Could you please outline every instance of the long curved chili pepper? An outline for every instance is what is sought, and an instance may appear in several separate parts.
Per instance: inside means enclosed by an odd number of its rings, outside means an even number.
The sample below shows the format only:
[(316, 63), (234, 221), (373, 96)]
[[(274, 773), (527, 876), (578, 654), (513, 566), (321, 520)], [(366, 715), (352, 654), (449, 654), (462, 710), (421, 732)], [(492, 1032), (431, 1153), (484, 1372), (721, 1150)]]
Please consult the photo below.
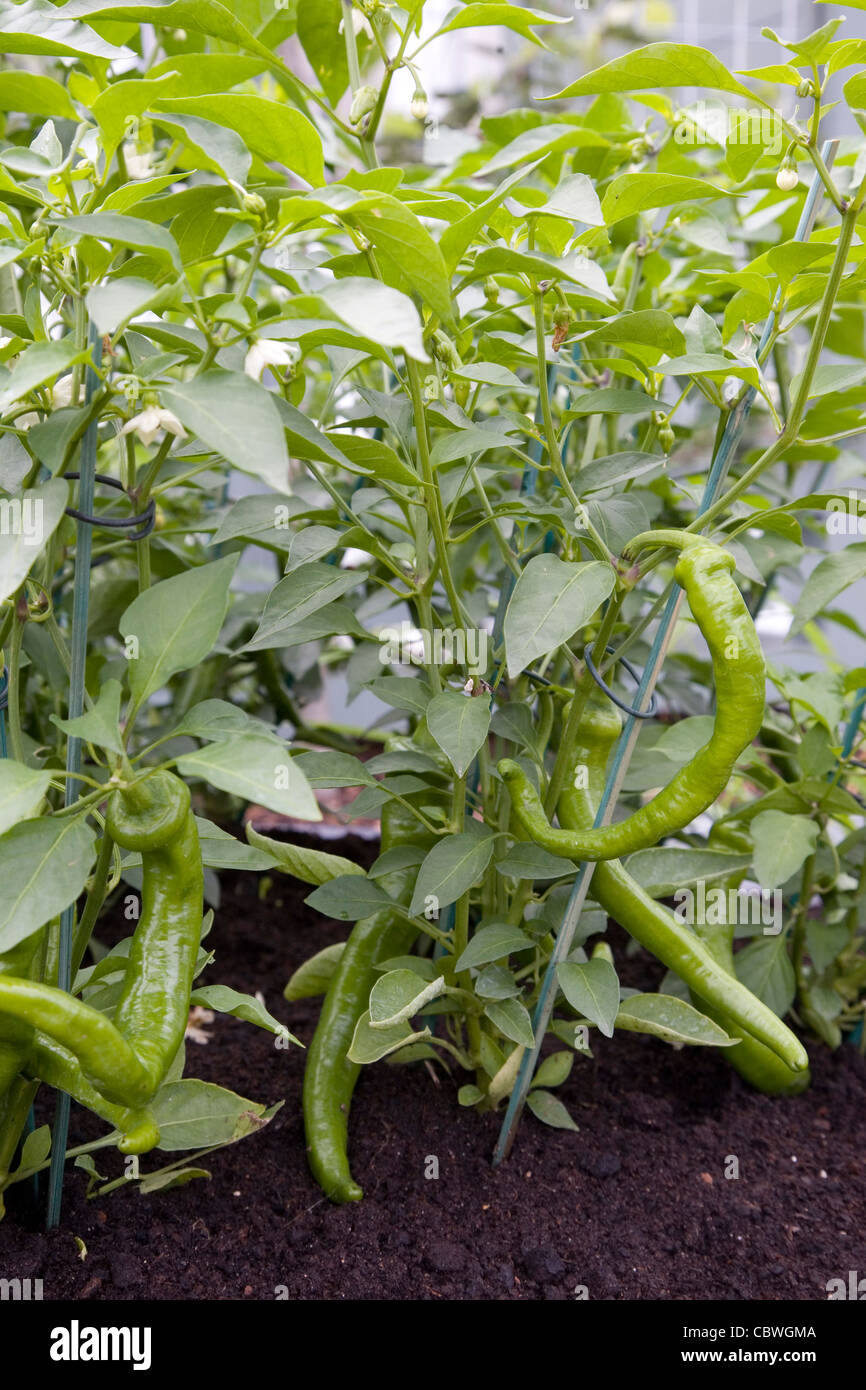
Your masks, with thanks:
[(732, 577), (734, 557), (714, 543), (687, 533), (661, 531), (636, 538), (628, 548), (631, 553), (642, 545), (680, 545), (683, 549), (675, 568), (675, 577), (685, 592), (693, 616), (706, 641), (712, 661), (716, 693), (714, 725), (710, 739), (650, 802), (616, 824), (573, 830), (552, 827), (546, 821), (537, 794), (518, 764), (506, 759), (498, 765), (519, 821), (535, 825), (533, 836), (542, 847), (555, 855), (582, 860), (612, 859), (654, 845), (666, 836), (677, 832), (708, 808), (726, 787), (737, 759), (761, 730), (765, 699), (765, 662), (754, 624)]
[[(113, 1021), (84, 1001), (53, 986), (0, 971), (0, 1024), (7, 1030), (11, 1024), (34, 1029), (64, 1049), (79, 1063), (83, 1083), (96, 1089), (109, 1103), (135, 1112), (143, 1109), (157, 1092), (183, 1040), (202, 921), (203, 874), (197, 833), (187, 786), (170, 772), (158, 771), (139, 782), (112, 793), (105, 825), (116, 843), (141, 852), (143, 872), (142, 914), (134, 933), (124, 983)], [(24, 1033), (14, 1039), (24, 1045)]]
[[(741, 1039), (737, 1046), (725, 1050), (734, 1066), (755, 1085), (770, 1092), (800, 1090), (809, 1084), (808, 1057), (801, 1043), (785, 1024), (738, 980), (733, 971), (733, 958), (721, 960), (718, 948), (712, 949), (666, 908), (651, 898), (615, 859), (596, 864), (590, 891), (607, 913), (688, 985), (702, 1008), (731, 1035)], [(608, 704), (607, 708), (590, 707), (581, 722), (574, 754), (575, 774), (585, 767), (586, 775), (574, 775), (559, 797), (558, 810), (562, 822), (576, 829), (592, 823), (610, 748), (619, 733), (620, 719)]]

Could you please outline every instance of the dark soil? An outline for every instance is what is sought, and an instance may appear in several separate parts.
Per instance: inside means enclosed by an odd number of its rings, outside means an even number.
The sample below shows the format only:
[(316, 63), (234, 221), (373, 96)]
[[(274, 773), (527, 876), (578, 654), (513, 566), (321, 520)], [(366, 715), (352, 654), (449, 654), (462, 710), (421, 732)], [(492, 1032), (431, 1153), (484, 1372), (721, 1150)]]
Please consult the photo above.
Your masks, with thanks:
[[(83, 1172), (67, 1170), (62, 1229), (48, 1234), (27, 1227), (27, 1213), (14, 1204), (0, 1230), (0, 1273), (7, 1278), (43, 1278), (45, 1299), (366, 1299), (823, 1300), (829, 1279), (866, 1271), (866, 1064), (853, 1046), (814, 1050), (814, 1087), (795, 1100), (772, 1100), (751, 1093), (709, 1048), (677, 1052), (655, 1040), (629, 1034), (594, 1041), (594, 1060), (578, 1059), (560, 1095), (579, 1125), (579, 1134), (546, 1128), (527, 1112), (511, 1159), (496, 1171), (489, 1166), (500, 1118), (459, 1109), (455, 1093), (464, 1078), (423, 1067), (378, 1065), (363, 1073), (350, 1123), (353, 1170), (367, 1193), (362, 1203), (339, 1208), (324, 1200), (307, 1172), (299, 1101), (304, 1052), (275, 1050), (270, 1034), (218, 1015), (206, 1046), (189, 1043), (187, 1073), (228, 1086), (255, 1100), (287, 1102), (267, 1129), (207, 1159), (212, 1178), (143, 1198), (135, 1188), (87, 1201)], [(210, 940), (218, 959), (208, 978), (264, 995), (268, 1006), (305, 1042), (312, 1034), (319, 1001), (285, 1006), (281, 991), (292, 967), (346, 931), (306, 908), (292, 881), (278, 877), (262, 902), (257, 876), (224, 874), (222, 902)], [(652, 988), (661, 974), (643, 954), (626, 959), (623, 936), (613, 938), (621, 972), (630, 985)], [(91, 1116), (74, 1110), (70, 1143), (94, 1136)], [(96, 1155), (101, 1173), (120, 1174), (120, 1157), (111, 1151)]]

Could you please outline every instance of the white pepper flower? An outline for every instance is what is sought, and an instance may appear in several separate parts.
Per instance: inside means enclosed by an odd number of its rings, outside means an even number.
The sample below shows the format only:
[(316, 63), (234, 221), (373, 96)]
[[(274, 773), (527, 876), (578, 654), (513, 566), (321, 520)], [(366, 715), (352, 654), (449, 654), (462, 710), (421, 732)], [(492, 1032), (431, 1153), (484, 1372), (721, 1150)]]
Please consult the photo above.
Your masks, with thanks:
[(244, 366), (245, 374), (258, 381), (266, 367), (285, 367), (295, 365), (299, 356), (299, 350), (295, 344), (288, 344), (277, 339), (260, 338), (255, 340), (246, 355)]
[(127, 422), (120, 432), (121, 436), (136, 432), (143, 444), (150, 445), (162, 429), (180, 438), (186, 438), (186, 433), (180, 421), (173, 412), (155, 405), (148, 405), (142, 411)]

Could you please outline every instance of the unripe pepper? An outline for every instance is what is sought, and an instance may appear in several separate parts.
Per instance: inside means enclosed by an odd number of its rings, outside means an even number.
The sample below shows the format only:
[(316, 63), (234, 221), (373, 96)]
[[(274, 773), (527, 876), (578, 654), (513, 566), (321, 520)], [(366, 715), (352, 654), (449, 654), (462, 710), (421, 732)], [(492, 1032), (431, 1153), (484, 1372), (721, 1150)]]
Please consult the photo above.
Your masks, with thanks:
[[(349, 1108), (361, 1067), (347, 1057), (358, 1020), (368, 1006), (369, 994), (377, 978), (376, 963), (410, 952), (419, 930), (400, 913), (388, 907), (354, 924), (325, 996), (316, 1030), (307, 1052), (303, 1086), (303, 1107), (309, 1167), (318, 1184), (331, 1200), (338, 1203), (360, 1200), (364, 1193), (352, 1177), (347, 1154)], [(408, 809), (392, 799), (382, 808), (381, 852), (403, 845), (414, 845), (427, 853), (436, 839)], [(377, 882), (389, 895), (406, 907), (410, 902), (417, 866), (413, 865), (382, 876)], [(414, 737), (432, 757), (441, 757), (425, 730)], [(426, 798), (426, 805), (442, 800), (436, 792)]]
[[(712, 949), (662, 905), (650, 897), (616, 859), (595, 864), (590, 891), (607, 913), (687, 984), (700, 1007), (730, 1034), (740, 1040), (737, 1046), (726, 1051), (734, 1066), (753, 1084), (769, 1092), (801, 1090), (809, 1084), (808, 1058), (804, 1048), (785, 1024), (735, 977), (732, 960), (721, 959), (718, 949)], [(590, 706), (581, 723), (574, 752), (574, 768), (586, 768), (586, 777), (572, 776), (560, 797), (557, 810), (562, 823), (579, 830), (592, 822), (602, 790), (609, 751), (618, 736), (620, 720), (612, 706)]]
[(612, 858), (657, 844), (665, 836), (676, 833), (707, 809), (726, 787), (738, 757), (751, 743), (762, 726), (765, 698), (765, 663), (752, 618), (732, 577), (735, 561), (728, 552), (703, 538), (680, 532), (661, 531), (638, 536), (628, 547), (630, 554), (645, 545), (677, 545), (683, 548), (675, 568), (675, 579), (684, 589), (692, 614), (709, 648), (715, 681), (716, 705), (712, 737), (654, 799), (617, 824), (578, 831), (551, 827), (535, 790), (518, 764), (506, 759), (498, 765), (518, 819), (547, 851), (567, 858), (592, 861)]
[(186, 785), (170, 772), (158, 771), (134, 785), (116, 790), (109, 801), (106, 826), (114, 842), (142, 853), (142, 915), (134, 934), (124, 981), (114, 1020), (67, 992), (20, 975), (0, 972), (0, 1026), (9, 1029), (9, 1020), (35, 1030), (69, 1053), (79, 1066), (84, 1087), (93, 1087), (106, 1101), (125, 1110), (141, 1111), (158, 1091), (184, 1037), (202, 919), (203, 875), (197, 832)]

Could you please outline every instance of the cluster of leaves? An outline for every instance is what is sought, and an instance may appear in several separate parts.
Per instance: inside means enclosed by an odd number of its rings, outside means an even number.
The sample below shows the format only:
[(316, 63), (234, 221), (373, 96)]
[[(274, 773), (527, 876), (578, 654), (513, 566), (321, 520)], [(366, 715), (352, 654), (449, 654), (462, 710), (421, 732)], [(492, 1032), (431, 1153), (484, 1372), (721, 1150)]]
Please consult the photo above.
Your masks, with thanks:
[[(387, 963), (352, 1049), (357, 1060), (450, 1055), (477, 1075), (462, 1100), (491, 1107), (511, 1090), (577, 867), (513, 840), (495, 758), (506, 753), (555, 778), (565, 702), (583, 672), (582, 649), (602, 631), (616, 655), (641, 663), (671, 580), (662, 566), (627, 580), (617, 557), (637, 532), (693, 523), (720, 438), (738, 420), (735, 457), (706, 529), (730, 548), (754, 611), (780, 576), (802, 576), (820, 542), (828, 507), (863, 471), (845, 442), (861, 430), (865, 380), (863, 43), (836, 38), (837, 19), (797, 43), (768, 34), (778, 61), (737, 76), (699, 47), (652, 43), (580, 77), (555, 100), (481, 119), (477, 142), (447, 165), (387, 163), (388, 99), (394, 73), (409, 69), (423, 116), (422, 51), (471, 25), (505, 25), (527, 44), (564, 31), (552, 15), (495, 0), (457, 5), (437, 31), (424, 30), (424, 3), (334, 0), (281, 8), (203, 0), (29, 0), (1, 8), (0, 46), (43, 59), (40, 74), (12, 63), (0, 76), (6, 127), (0, 154), (0, 502), (41, 516), (38, 539), (6, 525), (0, 538), (0, 639), (9, 680), (9, 758), (0, 765), (0, 950), (54, 917), (86, 888), (99, 904), (118, 884), (93, 872), (102, 784), (118, 766), (173, 765), (218, 812), (248, 800), (301, 820), (319, 819), (315, 788), (360, 787), (348, 823), (398, 798), (438, 842), (420, 861), (408, 913), (435, 951)], [(863, 1016), (863, 847), (858, 696), (866, 671), (844, 672), (818, 619), (866, 637), (838, 597), (866, 572), (865, 544), (826, 555), (804, 583), (793, 621), (824, 663), (812, 676), (777, 666), (763, 741), (742, 760), (720, 811), (740, 837), (737, 850), (706, 847), (709, 825), (629, 865), (653, 894), (738, 875), (785, 892), (785, 929), (737, 952), (744, 980), (781, 1015), (791, 1008), (833, 1044)], [(575, 1020), (700, 1044), (719, 1043), (719, 1030), (673, 992), (652, 1000), (623, 991), (608, 960), (588, 960), (584, 943), (606, 926), (601, 909), (587, 908), (564, 966), (555, 1031), (572, 1045)], [(156, 528), (142, 539), (96, 528), (88, 626), (87, 713), (64, 719), (76, 553), (67, 476), (95, 430), (99, 472), (120, 482), (136, 515), (153, 508)], [(667, 718), (643, 729), (623, 787), (626, 805), (669, 780), (707, 738), (709, 665), (685, 644), (668, 658), (660, 686)], [(309, 901), (329, 916), (352, 922), (387, 904), (382, 860), (365, 875), (341, 858), (238, 839), (199, 820), (207, 867), (282, 868), (317, 886)], [(348, 693), (381, 701), (377, 727), (362, 731), (309, 720), (304, 709), (340, 679)], [(823, 88), (839, 73), (852, 124), (829, 169), (820, 147)], [(71, 815), (61, 807), (67, 737), (85, 739), (90, 784)], [(571, 1050), (544, 1063), (531, 1104), (550, 1123), (572, 1123), (550, 1090), (572, 1066)], [(324, 990), (339, 953), (329, 947), (289, 984), (290, 998)], [(676, 105), (684, 87), (724, 102), (724, 133), (706, 119), (707, 101)], [(810, 178), (822, 180), (815, 226), (797, 233)], [(122, 517), (126, 503), (98, 488), (101, 521)], [(806, 109), (805, 125), (775, 109), (770, 90)], [(364, 759), (386, 729), (415, 735)], [(417, 1013), (440, 1022), (413, 1032)]]

